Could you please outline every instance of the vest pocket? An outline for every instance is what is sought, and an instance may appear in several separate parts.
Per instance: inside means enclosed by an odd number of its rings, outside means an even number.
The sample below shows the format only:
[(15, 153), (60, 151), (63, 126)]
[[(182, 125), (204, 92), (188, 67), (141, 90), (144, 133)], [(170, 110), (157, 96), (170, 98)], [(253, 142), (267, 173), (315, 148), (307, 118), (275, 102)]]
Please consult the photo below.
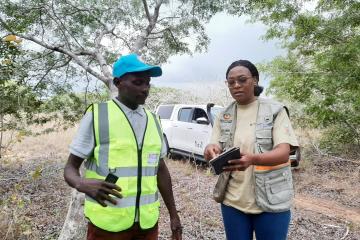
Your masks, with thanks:
[(254, 171), (255, 179), (255, 185), (256, 201), (258, 206), (263, 210), (269, 212), (279, 212), (288, 210), (291, 206), (291, 202), (294, 195), (294, 191), (293, 189), (291, 171), (289, 166), (287, 166), (279, 169), (261, 172)]
[(292, 188), (289, 181), (288, 180), (285, 175), (279, 175), (281, 176), (277, 176), (277, 178), (268, 180), (265, 180), (265, 184), (266, 194), (268, 201), (272, 204), (277, 204), (285, 202), (290, 200), (292, 196), (291, 192)]
[(271, 151), (273, 147), (272, 134), (272, 129), (262, 129), (260, 130), (256, 130), (256, 140), (257, 152), (261, 153), (269, 151)]

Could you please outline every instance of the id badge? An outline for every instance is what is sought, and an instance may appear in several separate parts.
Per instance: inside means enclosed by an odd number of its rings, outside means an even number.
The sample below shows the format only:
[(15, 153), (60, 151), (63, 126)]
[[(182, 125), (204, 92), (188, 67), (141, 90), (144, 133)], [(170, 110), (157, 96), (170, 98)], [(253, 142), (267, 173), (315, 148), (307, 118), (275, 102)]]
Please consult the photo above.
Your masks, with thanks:
[(155, 165), (158, 161), (159, 155), (154, 153), (150, 153), (149, 155), (148, 153), (148, 161), (147, 161), (149, 165)]

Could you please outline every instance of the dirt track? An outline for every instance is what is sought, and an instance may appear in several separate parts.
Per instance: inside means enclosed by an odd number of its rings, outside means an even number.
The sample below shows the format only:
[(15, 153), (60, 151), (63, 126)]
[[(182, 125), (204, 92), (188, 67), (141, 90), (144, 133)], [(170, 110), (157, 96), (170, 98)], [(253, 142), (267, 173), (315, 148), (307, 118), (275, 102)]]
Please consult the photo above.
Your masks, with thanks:
[[(34, 148), (33, 152), (15, 151), (14, 154), (2, 159), (0, 166), (0, 234), (3, 240), (24, 239), (36, 240), (41, 239), (56, 239), (60, 232), (66, 213), (71, 190), (63, 181), (62, 170), (67, 155), (66, 148), (58, 149), (59, 137), (55, 143), (48, 140), (40, 141), (50, 146), (43, 147), (49, 152), (37, 152), (36, 143), (30, 142), (24, 147), (19, 145), (19, 149), (29, 149)], [(289, 233), (289, 240), (319, 239), (324, 240), (340, 239), (353, 240), (360, 240), (360, 225), (359, 192), (357, 179), (359, 175), (355, 172), (358, 167), (348, 168), (333, 168), (328, 164), (303, 167), (294, 172), (294, 180), (296, 188), (296, 196)], [(211, 197), (211, 192), (216, 179), (205, 167), (198, 166), (188, 161), (166, 160), (172, 177), (175, 198), (184, 228), (183, 239), (188, 240), (208, 239), (219, 240), (225, 239), (219, 206)], [(170, 233), (168, 215), (164, 204), (162, 204), (159, 224), (161, 240), (169, 239)], [(355, 169), (347, 172), (341, 172), (337, 169)], [(324, 169), (324, 165), (330, 167)], [(319, 160), (317, 164), (322, 164)]]
[(298, 194), (295, 198), (294, 202), (295, 206), (301, 209), (305, 209), (314, 212), (326, 215), (330, 217), (342, 219), (360, 226), (360, 208), (356, 208), (348, 207), (341, 205), (336, 202), (323, 199), (318, 199), (307, 196), (305, 196)]
[[(173, 178), (175, 197), (180, 210), (184, 228), (184, 239), (192, 240), (195, 239), (225, 239), (219, 207), (220, 206), (211, 199), (211, 193), (216, 177), (212, 176), (206, 169), (200, 168), (189, 162), (184, 162), (168, 160), (168, 166)], [(331, 239), (360, 239), (360, 221), (359, 223), (360, 213), (359, 208), (345, 206), (336, 201), (323, 199), (319, 197), (297, 193), (292, 213), (292, 218), (289, 233), (289, 239), (293, 240), (314, 239), (320, 239), (324, 240)], [(166, 208), (162, 207), (162, 220), (160, 224), (161, 228), (165, 230), (161, 235), (161, 239), (168, 239), (169, 234)], [(298, 187), (300, 189), (304, 188), (303, 182), (299, 182)], [(294, 176), (297, 180), (303, 176)], [(294, 175), (301, 174), (305, 174), (300, 172)]]

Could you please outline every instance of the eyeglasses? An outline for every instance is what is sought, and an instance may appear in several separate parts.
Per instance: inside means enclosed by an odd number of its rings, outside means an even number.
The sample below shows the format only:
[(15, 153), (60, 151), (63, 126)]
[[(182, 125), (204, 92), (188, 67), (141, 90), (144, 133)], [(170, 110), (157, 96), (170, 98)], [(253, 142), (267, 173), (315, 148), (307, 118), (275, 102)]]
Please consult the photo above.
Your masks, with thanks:
[(242, 85), (246, 83), (248, 79), (250, 79), (253, 77), (238, 77), (240, 78), (227, 80), (226, 79), (225, 83), (229, 88), (233, 88), (236, 86), (236, 82), (238, 85)]

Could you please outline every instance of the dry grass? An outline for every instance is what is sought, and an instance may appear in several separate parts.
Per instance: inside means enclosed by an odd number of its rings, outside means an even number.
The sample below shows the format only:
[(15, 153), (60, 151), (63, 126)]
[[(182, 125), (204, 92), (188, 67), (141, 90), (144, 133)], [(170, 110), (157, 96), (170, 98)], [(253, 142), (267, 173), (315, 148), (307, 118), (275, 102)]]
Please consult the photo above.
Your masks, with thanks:
[[(74, 129), (70, 129), (60, 132), (52, 132), (38, 136), (32, 136), (18, 137), (18, 141), (11, 144), (4, 156), (0, 160), (0, 170), (1, 174), (0, 181), (0, 234), (3, 240), (18, 239), (55, 239), (61, 228), (63, 219), (64, 219), (70, 190), (63, 181), (62, 172), (63, 167), (68, 154), (68, 146), (75, 132)], [(6, 133), (5, 141), (9, 140), (10, 133)], [(32, 131), (41, 131), (41, 129), (36, 128)]]
[[(75, 128), (70, 128), (70, 129), (58, 131), (54, 131), (46, 134), (35, 136), (20, 136), (16, 133), (6, 132), (4, 138), (4, 142), (10, 141), (11, 134), (12, 136), (13, 143), (10, 145), (5, 154), (4, 159), (14, 159), (24, 161), (30, 160), (34, 158), (65, 158), (68, 154), (68, 147), (75, 133)], [(43, 128), (47, 128), (52, 125), (47, 125), (40, 127), (32, 127), (29, 131), (36, 132), (40, 132)]]
[[(21, 142), (16, 142), (9, 150), (0, 163), (0, 239), (56, 239), (61, 229), (66, 212), (71, 190), (65, 183), (62, 176), (62, 170), (68, 155), (68, 146), (75, 133), (75, 128), (64, 131), (51, 133), (34, 137), (24, 137)], [(324, 198), (328, 201), (332, 201), (344, 207), (355, 208), (360, 207), (360, 191), (358, 187), (360, 180), (359, 172), (360, 168), (358, 162), (349, 161), (321, 156), (315, 147), (318, 131), (311, 131), (299, 134), (303, 157), (300, 166), (294, 173), (295, 184), (297, 193), (315, 198), (319, 201)], [(184, 228), (184, 239), (192, 240), (197, 239), (224, 239), (224, 235), (219, 205), (212, 200), (211, 193), (216, 177), (212, 176), (207, 168), (203, 166), (199, 166), (188, 160), (179, 161), (166, 160), (171, 173), (176, 203), (182, 219)], [(345, 236), (346, 230), (350, 231), (344, 239), (357, 239), (360, 235), (356, 232), (359, 226), (348, 221), (312, 212), (311, 209), (298, 209), (295, 206), (289, 239), (332, 239), (336, 236)], [(168, 239), (170, 235), (168, 214), (164, 204), (162, 204), (160, 223), (160, 239)]]

